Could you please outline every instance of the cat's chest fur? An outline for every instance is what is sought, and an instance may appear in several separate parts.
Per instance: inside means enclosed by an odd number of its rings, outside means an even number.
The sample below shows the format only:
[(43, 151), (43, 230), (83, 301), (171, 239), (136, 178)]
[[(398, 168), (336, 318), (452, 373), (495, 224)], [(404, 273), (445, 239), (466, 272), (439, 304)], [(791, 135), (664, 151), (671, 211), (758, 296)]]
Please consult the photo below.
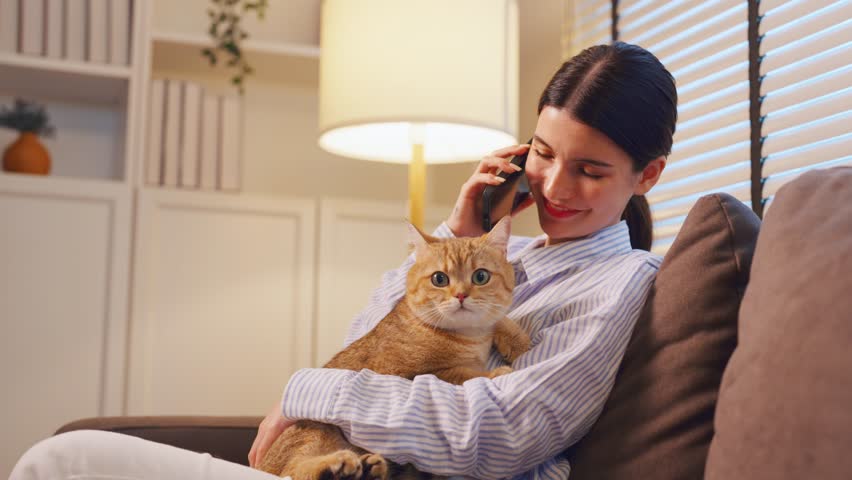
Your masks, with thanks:
[(436, 328), (419, 321), (406, 306), (402, 300), (394, 310), (366, 335), (347, 347), (328, 362), (324, 367), (357, 370), (366, 368), (381, 374), (395, 375), (410, 378), (419, 375), (461, 366), (483, 369), (488, 359), (493, 341), (491, 332), (481, 332), (477, 335), (464, 335)]

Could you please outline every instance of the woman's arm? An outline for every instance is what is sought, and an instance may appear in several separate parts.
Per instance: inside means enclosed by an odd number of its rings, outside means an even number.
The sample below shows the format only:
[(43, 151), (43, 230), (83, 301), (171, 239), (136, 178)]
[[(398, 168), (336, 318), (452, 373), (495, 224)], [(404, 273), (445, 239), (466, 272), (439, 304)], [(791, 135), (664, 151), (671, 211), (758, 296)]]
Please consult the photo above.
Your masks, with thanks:
[(656, 271), (656, 265), (640, 261), (624, 274), (613, 278), (609, 289), (584, 299), (565, 299), (583, 302), (585, 312), (541, 331), (536, 335), (534, 348), (518, 360), (515, 365), (534, 364), (508, 375), (491, 380), (483, 378), (472, 379), (461, 386), (448, 384), (431, 375), (420, 376), (411, 381), (366, 370), (358, 372), (328, 369), (307, 369), (297, 372), (288, 383), (283, 399), (283, 414), (291, 418), (308, 418), (340, 426), (352, 442), (369, 450), (380, 452), (398, 463), (414, 463), (419, 469), (445, 475), (469, 475), (482, 478), (499, 478), (528, 471), (562, 451), (586, 433), (598, 416), (612, 385), (631, 332)]

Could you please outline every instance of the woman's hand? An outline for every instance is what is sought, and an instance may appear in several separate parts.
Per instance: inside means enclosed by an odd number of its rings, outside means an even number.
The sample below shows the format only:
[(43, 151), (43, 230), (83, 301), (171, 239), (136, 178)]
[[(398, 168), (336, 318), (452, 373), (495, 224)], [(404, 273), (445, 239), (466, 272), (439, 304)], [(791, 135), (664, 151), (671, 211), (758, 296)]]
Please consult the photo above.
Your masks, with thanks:
[(281, 405), (277, 403), (261, 423), (258, 429), (258, 433), (255, 439), (248, 455), (249, 465), (252, 467), (259, 465), (269, 448), (284, 430), (295, 423), (295, 421), (285, 419), (281, 412)]
[[(517, 170), (508, 159), (513, 156), (523, 154), (530, 148), (530, 144), (521, 144), (503, 148), (495, 151), (481, 160), (472, 176), (462, 185), (459, 196), (452, 213), (446, 223), (457, 237), (466, 237), (479, 236), (485, 233), (482, 227), (482, 216), (480, 200), (483, 192), (488, 185), (500, 185), (504, 180), (496, 175), (500, 172), (513, 173)], [(531, 197), (527, 197), (512, 214), (513, 215), (532, 205), (535, 200)]]

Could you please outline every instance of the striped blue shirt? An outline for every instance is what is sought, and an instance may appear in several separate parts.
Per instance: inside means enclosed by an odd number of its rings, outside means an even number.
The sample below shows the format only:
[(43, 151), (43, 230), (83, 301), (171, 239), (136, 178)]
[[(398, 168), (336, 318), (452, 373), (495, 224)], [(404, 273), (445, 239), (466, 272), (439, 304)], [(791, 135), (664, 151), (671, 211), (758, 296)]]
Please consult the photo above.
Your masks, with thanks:
[[(292, 376), (283, 394), (282, 406), (284, 417), (311, 419), (340, 426), (351, 442), (399, 463), (413, 463), (418, 469), (444, 475), (482, 478), (567, 479), (571, 469), (562, 452), (588, 431), (602, 410), (634, 326), (662, 259), (657, 255), (631, 248), (627, 223), (623, 221), (584, 238), (544, 247), (545, 237), (510, 237), (507, 257), (514, 266), (517, 281), (509, 316), (531, 335), (532, 349), (515, 360), (513, 373), (492, 379), (474, 378), (457, 387), (426, 374), (410, 380), (364, 370), (302, 369)], [(373, 328), (404, 295), (406, 274), (414, 260), (410, 256), (400, 268), (386, 273), (364, 311), (356, 317), (346, 340), (347, 345)], [(498, 352), (492, 349), (488, 369), (506, 364)], [(444, 223), (433, 235), (451, 238), (452, 233)]]

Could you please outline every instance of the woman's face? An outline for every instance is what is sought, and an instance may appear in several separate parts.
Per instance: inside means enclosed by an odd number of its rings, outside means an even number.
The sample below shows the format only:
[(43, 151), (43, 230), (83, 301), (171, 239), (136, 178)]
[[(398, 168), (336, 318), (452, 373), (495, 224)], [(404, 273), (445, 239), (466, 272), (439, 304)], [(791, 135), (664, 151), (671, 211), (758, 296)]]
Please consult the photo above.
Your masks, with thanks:
[(633, 172), (633, 163), (629, 155), (601, 132), (575, 120), (566, 110), (547, 106), (540, 113), (526, 165), (526, 171), (531, 191), (537, 205), (540, 225), (548, 237), (547, 245), (584, 237), (619, 222), (623, 211), (632, 195), (643, 195), (655, 184), (665, 165), (664, 156), (654, 160), (641, 172)]

